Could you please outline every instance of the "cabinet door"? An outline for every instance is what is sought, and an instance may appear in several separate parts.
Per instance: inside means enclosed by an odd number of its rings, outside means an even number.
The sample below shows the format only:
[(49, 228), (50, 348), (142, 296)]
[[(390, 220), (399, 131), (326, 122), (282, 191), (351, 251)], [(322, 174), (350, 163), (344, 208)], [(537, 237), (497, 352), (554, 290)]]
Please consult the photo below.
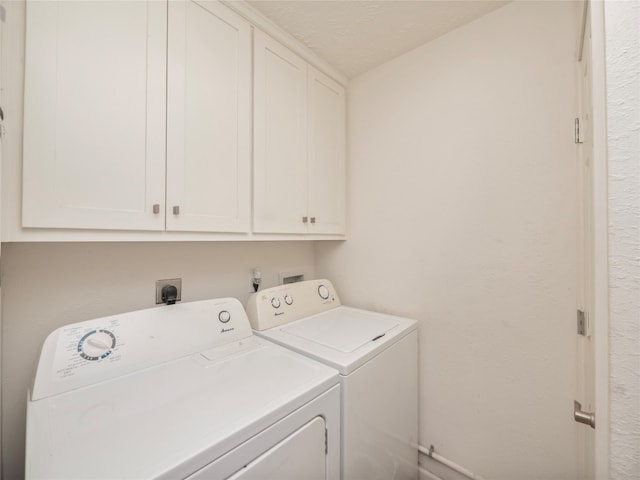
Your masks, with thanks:
[(34, 1), (27, 2), (25, 78), (23, 182), (23, 227), (159, 230), (164, 228), (166, 46), (166, 2), (150, 0), (125, 2)]
[(251, 61), (250, 27), (247, 22), (214, 0), (194, 1), (169, 1), (169, 12), (167, 138), (167, 230), (192, 231), (246, 232), (250, 229)]
[(343, 87), (325, 75), (309, 66), (308, 85), (308, 159), (309, 163), (308, 192), (309, 233), (338, 234), (345, 232), (345, 210), (346, 200), (345, 167), (345, 146), (345, 91)]
[(306, 62), (266, 35), (256, 30), (254, 34), (254, 220), (254, 232), (295, 233), (306, 233), (308, 224), (303, 222), (303, 217), (307, 217), (307, 109), (306, 105), (307, 71)]

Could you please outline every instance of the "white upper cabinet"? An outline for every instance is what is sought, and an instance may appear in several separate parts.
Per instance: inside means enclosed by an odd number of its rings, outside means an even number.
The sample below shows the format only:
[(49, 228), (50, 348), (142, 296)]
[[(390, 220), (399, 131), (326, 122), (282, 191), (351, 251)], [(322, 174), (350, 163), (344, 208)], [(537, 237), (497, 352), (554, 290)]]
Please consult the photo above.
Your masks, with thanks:
[(308, 216), (306, 203), (307, 187), (307, 66), (306, 62), (282, 45), (261, 32), (255, 31), (254, 36), (254, 220), (253, 227), (255, 232), (306, 233), (307, 227), (302, 221), (303, 217)]
[(345, 232), (346, 160), (345, 162), (346, 148), (345, 90), (341, 85), (312, 67), (308, 68), (308, 211), (310, 215), (310, 231), (318, 233), (332, 233), (339, 234)]
[(147, 2), (69, 2), (40, 1), (27, 3), (25, 78), (23, 179), (23, 226), (73, 228), (162, 230), (164, 225), (166, 47), (166, 4), (151, 0)]
[(345, 88), (311, 66), (303, 58), (319, 60), (289, 39), (282, 40), (296, 52), (259, 30), (253, 23), (273, 33), (275, 28), (264, 24), (248, 10), (214, 0), (143, 0), (111, 1), (27, 0), (21, 219), (17, 208), (11, 220), (11, 241), (36, 240), (143, 240), (341, 238), (345, 230)]
[(253, 230), (258, 233), (289, 233), (342, 234), (345, 226), (345, 95), (343, 87), (314, 69), (288, 49), (257, 30), (254, 36), (254, 209)]
[(251, 143), (251, 31), (247, 22), (215, 1), (183, 2), (169, 1), (167, 132), (167, 206), (166, 229), (174, 231), (248, 232), (250, 227)]
[(251, 142), (251, 30), (247, 22), (214, 0), (164, 2), (154, 0), (118, 2), (28, 2), (25, 89), (23, 208), (23, 226), (30, 227), (217, 232), (248, 232), (250, 228)]

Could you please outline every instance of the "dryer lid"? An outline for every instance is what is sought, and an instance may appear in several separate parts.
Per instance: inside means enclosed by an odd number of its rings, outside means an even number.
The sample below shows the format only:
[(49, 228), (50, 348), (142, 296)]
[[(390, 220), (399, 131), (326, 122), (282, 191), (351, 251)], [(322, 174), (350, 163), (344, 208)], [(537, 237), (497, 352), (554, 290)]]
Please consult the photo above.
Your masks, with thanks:
[(309, 402), (338, 382), (338, 372), (315, 361), (261, 339), (252, 336), (233, 344), (225, 345), (106, 381), (28, 403), (27, 438), (27, 478), (56, 478), (61, 479), (184, 478), (256, 435), (270, 425)]
[(281, 330), (291, 335), (308, 340), (344, 353), (350, 353), (373, 341), (377, 340), (399, 325), (398, 318), (374, 315), (369, 312), (352, 309), (338, 308), (285, 326)]

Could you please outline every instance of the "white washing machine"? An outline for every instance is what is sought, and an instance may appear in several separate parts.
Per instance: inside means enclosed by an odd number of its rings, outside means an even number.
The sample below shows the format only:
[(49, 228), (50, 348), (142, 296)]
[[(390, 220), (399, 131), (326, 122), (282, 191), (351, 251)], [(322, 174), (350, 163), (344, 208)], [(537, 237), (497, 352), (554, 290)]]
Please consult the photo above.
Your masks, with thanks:
[(31, 479), (291, 479), (339, 479), (340, 389), (338, 371), (253, 335), (243, 307), (236, 299), (216, 299), (161, 307), (71, 324), (52, 332), (44, 343), (27, 406), (26, 478)]
[(342, 405), (342, 446), (341, 475), (344, 480), (369, 480), (418, 479), (418, 401), (417, 324), (415, 320), (342, 306), (332, 284), (327, 280), (314, 280), (278, 286), (260, 291), (250, 297), (247, 304), (247, 313), (256, 334), (331, 366), (340, 372)]

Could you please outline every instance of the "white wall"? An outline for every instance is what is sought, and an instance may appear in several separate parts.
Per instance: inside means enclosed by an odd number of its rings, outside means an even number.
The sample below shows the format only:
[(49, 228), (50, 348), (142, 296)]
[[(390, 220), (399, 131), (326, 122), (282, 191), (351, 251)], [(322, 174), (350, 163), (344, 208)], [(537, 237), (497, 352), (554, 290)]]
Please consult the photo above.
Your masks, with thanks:
[(627, 2), (605, 2), (605, 23), (607, 62), (607, 109), (609, 172), (609, 276), (610, 298), (610, 472), (609, 478), (622, 479), (640, 478), (640, 75), (640, 1)]
[(28, 385), (32, 378), (41, 345), (47, 334), (61, 325), (106, 315), (155, 306), (155, 279), (182, 277), (183, 301), (230, 296), (245, 302), (251, 288), (251, 271), (254, 266), (262, 267), (264, 287), (277, 285), (279, 272), (298, 270), (305, 272), (308, 278), (313, 278), (314, 270), (313, 244), (309, 242), (278, 242), (244, 243), (72, 243), (50, 244), (9, 243), (2, 246), (2, 303), (3, 313), (2, 384), (3, 402), (2, 409), (4, 478), (8, 480), (23, 478), (26, 402)]
[(514, 2), (351, 81), (348, 96), (348, 185), (349, 241), (317, 245), (317, 274), (333, 279), (344, 303), (418, 318), (420, 331), (420, 443), (489, 479), (570, 479), (576, 476), (576, 427), (571, 416), (575, 384), (575, 331), (577, 212), (576, 153), (571, 131), (576, 108), (575, 78), (576, 2)]

